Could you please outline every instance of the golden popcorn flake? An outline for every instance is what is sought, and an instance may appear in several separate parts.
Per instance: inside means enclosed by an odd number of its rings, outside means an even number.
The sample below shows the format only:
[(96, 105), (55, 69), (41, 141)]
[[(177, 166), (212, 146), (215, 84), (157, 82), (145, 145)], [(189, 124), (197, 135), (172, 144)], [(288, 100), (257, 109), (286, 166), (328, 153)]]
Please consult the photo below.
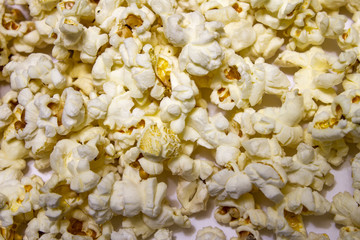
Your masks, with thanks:
[(161, 57), (160, 56), (157, 60), (156, 69), (156, 74), (161, 82), (167, 89), (171, 89), (171, 82), (170, 80), (171, 68), (167, 60)]
[(230, 67), (224, 70), (224, 73), (227, 79), (234, 80), (240, 80), (241, 78), (241, 76), (239, 72), (238, 71), (236, 66), (230, 66)]
[(352, 98), (352, 103), (359, 103), (360, 101), (360, 96), (354, 96), (356, 97)]
[(133, 29), (142, 25), (143, 24), (143, 20), (139, 17), (133, 14), (129, 14), (125, 20), (126, 25), (130, 27), (130, 29)]
[(25, 192), (30, 192), (32, 189), (33, 188), (32, 185), (26, 185), (24, 186)]
[(221, 87), (221, 88), (217, 90), (217, 92), (219, 96), (219, 101), (222, 102), (229, 97), (230, 97), (230, 92), (228, 88), (225, 88)]
[(237, 11), (239, 13), (240, 13), (244, 10), (237, 4), (239, 3), (234, 3), (232, 6), (233, 9), (234, 7), (235, 11)]
[(284, 210), (284, 216), (286, 220), (292, 229), (296, 230), (295, 231), (303, 233), (305, 230), (303, 222), (301, 215), (297, 215), (291, 212)]
[(322, 129), (333, 128), (337, 123), (338, 125), (338, 119), (334, 118), (330, 118), (330, 119), (319, 122), (317, 122), (314, 124), (314, 128), (317, 129)]

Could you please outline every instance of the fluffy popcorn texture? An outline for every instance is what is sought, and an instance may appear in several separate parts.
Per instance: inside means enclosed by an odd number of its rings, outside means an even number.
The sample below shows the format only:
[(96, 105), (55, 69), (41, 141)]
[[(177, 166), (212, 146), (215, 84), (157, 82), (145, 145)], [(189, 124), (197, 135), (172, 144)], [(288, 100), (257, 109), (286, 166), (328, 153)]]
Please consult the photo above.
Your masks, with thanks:
[(225, 234), (219, 228), (213, 227), (206, 227), (198, 231), (196, 236), (196, 240), (225, 240), (226, 238)]
[[(176, 237), (179, 228), (191, 228), (190, 217), (207, 210), (215, 197), (216, 209), (213, 216), (220, 223), (234, 228), (237, 239), (261, 239), (261, 230), (265, 228), (275, 233), (277, 239), (330, 239), (326, 234), (307, 233), (302, 217), (307, 215), (334, 216), (334, 222), (342, 225), (339, 239), (359, 239), (360, 168), (359, 154), (355, 155), (353, 150), (360, 147), (360, 120), (359, 14), (360, 6), (355, 0), (295, 0), (291, 1), (269, 0), (183, 0), (96, 0), (0, 0), (0, 82), (10, 85), (10, 91), (0, 98), (0, 239), (143, 239), (168, 240)], [(340, 165), (350, 160), (354, 193), (338, 193), (331, 201), (323, 196), (335, 182), (332, 167)], [(196, 239), (226, 239), (225, 235), (218, 228), (206, 227), (197, 233)], [(36, 175), (28, 176), (27, 166), (33, 162), (37, 170), (50, 171), (50, 178), (44, 182)], [(177, 201), (169, 197), (176, 189)], [(288, 80), (288, 73), (293, 74), (293, 83)]]

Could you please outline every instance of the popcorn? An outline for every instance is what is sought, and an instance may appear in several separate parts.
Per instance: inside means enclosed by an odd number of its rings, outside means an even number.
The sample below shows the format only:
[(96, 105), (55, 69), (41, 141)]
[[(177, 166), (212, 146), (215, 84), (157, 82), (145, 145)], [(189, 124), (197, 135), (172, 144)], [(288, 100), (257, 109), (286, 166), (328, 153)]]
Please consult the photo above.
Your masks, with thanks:
[(184, 154), (182, 154), (178, 156), (169, 160), (168, 164), (168, 168), (169, 168), (173, 175), (177, 175), (181, 176), (184, 180), (189, 181), (193, 181), (199, 178), (203, 180), (207, 179), (213, 172), (213, 168), (214, 166), (213, 162), (207, 160), (195, 159), (195, 160)]
[(216, 227), (205, 227), (203, 228), (197, 232), (196, 236), (196, 240), (209, 240), (207, 239), (216, 240), (225, 240), (226, 238), (225, 233), (224, 235), (223, 231)]
[(178, 199), (182, 206), (181, 210), (182, 214), (190, 215), (197, 212), (205, 210), (208, 198), (209, 197), (207, 188), (205, 184), (201, 181), (197, 180), (196, 182), (190, 182), (183, 180), (182, 180), (178, 183), (177, 190), (177, 195)]
[[(238, 239), (261, 239), (260, 232), (265, 228), (275, 233), (277, 239), (330, 239), (326, 234), (307, 233), (301, 216), (334, 213), (334, 221), (345, 226), (340, 231), (340, 239), (356, 238), (360, 226), (359, 155), (351, 160), (354, 195), (338, 193), (331, 204), (321, 193), (323, 189), (333, 185), (332, 165), (340, 166), (354, 146), (360, 147), (359, 108), (360, 95), (359, 60), (359, 3), (341, 0), (286, 1), (186, 0), (182, 1), (146, 0), (101, 0), (97, 2), (86, 0), (31, 0), (0, 0), (0, 80), (10, 84), (10, 91), (0, 99), (0, 205), (1, 239), (146, 239), (169, 240), (181, 228), (191, 228), (189, 216), (207, 209), (209, 197), (216, 197), (214, 217), (220, 224), (226, 224), (235, 229)], [(50, 178), (44, 182), (37, 176), (23, 176), (29, 159), (38, 170), (50, 170)], [(226, 239), (220, 229), (207, 227), (198, 232), (196, 239)], [(326, 46), (329, 40), (336, 41), (341, 51), (329, 52)], [(175, 208), (168, 196), (175, 189), (180, 206)], [(352, 22), (344, 12), (344, 6), (352, 15)], [(118, 225), (111, 225), (115, 218), (122, 218)], [(293, 73), (294, 82), (290, 82), (287, 75)], [(270, 202), (262, 202), (263, 194)], [(22, 234), (21, 225), (26, 228)]]
[(120, 214), (126, 217), (132, 217), (138, 214), (140, 211), (148, 216), (153, 217), (157, 217), (161, 213), (162, 201), (165, 196), (167, 185), (162, 182), (158, 183), (156, 178), (147, 178), (146, 180), (140, 181), (140, 177), (135, 169), (131, 167), (126, 167), (123, 174), (123, 180), (114, 182), (112, 193), (110, 199), (110, 207), (112, 211), (116, 214)]
[(145, 128), (138, 142), (138, 147), (143, 155), (154, 161), (159, 161), (177, 156), (180, 148), (180, 140), (177, 135), (176, 135), (169, 129), (164, 126), (160, 127), (156, 125), (151, 125)]
[(90, 162), (95, 159), (99, 152), (96, 146), (101, 140), (100, 136), (97, 137), (89, 141), (88, 143), (83, 145), (76, 142), (76, 141), (65, 139), (58, 142), (55, 146), (53, 151), (50, 156), (50, 162), (51, 166), (55, 173), (59, 175), (60, 180), (68, 180), (70, 183), (70, 188), (76, 192), (79, 193), (85, 192), (90, 190), (96, 186), (100, 179), (99, 175), (90, 170)]
[[(109, 35), (110, 39), (109, 40), (110, 44), (116, 48), (119, 47), (120, 43), (124, 42), (126, 38), (132, 38), (130, 37), (138, 38), (142, 42), (148, 42), (151, 37), (150, 28), (155, 20), (155, 16), (153, 12), (145, 6), (139, 9), (134, 3), (127, 7), (121, 7), (112, 12), (114, 19), (114, 25), (110, 30)], [(99, 6), (97, 11), (101, 10)], [(104, 22), (101, 24), (104, 25)]]
[[(255, 131), (261, 134), (273, 134), (280, 144), (285, 145), (296, 145), (301, 141), (302, 137), (303, 131), (299, 124), (303, 116), (302, 109), (304, 108), (303, 103), (303, 97), (299, 96), (297, 92), (288, 92), (284, 103), (281, 108), (277, 108), (271, 107), (261, 109), (257, 112), (253, 112), (249, 117), (251, 118), (250, 121), (253, 126), (251, 126)], [(300, 110), (293, 113), (291, 112), (296, 109)], [(248, 132), (253, 134), (256, 132), (250, 131)]]
[(248, 174), (244, 174), (244, 172), (240, 172), (239, 169), (234, 166), (234, 171), (229, 171), (231, 170), (224, 169), (218, 172), (211, 177), (211, 181), (207, 183), (209, 194), (212, 196), (217, 196), (217, 199), (223, 200), (229, 196), (234, 199), (238, 199), (242, 195), (251, 191), (252, 189), (251, 177), (248, 176)]
[(360, 155), (358, 153), (352, 160), (351, 164), (352, 172), (353, 183), (352, 185), (354, 189), (359, 189), (360, 191), (360, 163), (359, 159)]
[(360, 237), (360, 233), (359, 228), (353, 227), (351, 226), (341, 227), (340, 232), (339, 239), (355, 239)]
[(345, 119), (338, 119), (333, 113), (330, 106), (321, 106), (315, 115), (312, 122), (308, 125), (308, 130), (312, 135), (313, 138), (320, 141), (334, 141), (342, 138), (352, 130), (352, 125), (348, 123)]
[(283, 191), (287, 194), (283, 200), (285, 206), (285, 210), (291, 212), (295, 214), (312, 215), (322, 215), (329, 211), (331, 206), (330, 202), (329, 202), (322, 196), (316, 191), (312, 191), (309, 187), (298, 187), (294, 188), (290, 187), (286, 187)]
[[(218, 32), (222, 26), (220, 22), (206, 22), (203, 16), (198, 12), (193, 12), (188, 14), (175, 14), (167, 18), (165, 23), (164, 34), (171, 44), (178, 47), (183, 47), (179, 57), (179, 66), (182, 71), (186, 69), (188, 73), (197, 76), (201, 76), (205, 75), (210, 71), (217, 69), (220, 65), (223, 57), (222, 49), (217, 41), (219, 34)], [(186, 25), (181, 26), (178, 22), (183, 21)]]
[(283, 197), (283, 193), (279, 190), (284, 187), (287, 182), (287, 178), (286, 174), (284, 170), (281, 166), (276, 163), (272, 162), (268, 160), (264, 160), (264, 161), (256, 163), (251, 163), (243, 170), (250, 179), (251, 183), (255, 184), (264, 194), (268, 198), (274, 202), (279, 202)]
[[(9, 62), (5, 67), (4, 70), (5, 75), (10, 75), (10, 80), (11, 88), (16, 91), (19, 91), (29, 86), (31, 79), (39, 79), (50, 88), (56, 88), (61, 89), (65, 87), (65, 78), (54, 65), (50, 57), (47, 55), (39, 53), (34, 53), (29, 55), (29, 56), (26, 60), (22, 62), (14, 61)], [(41, 65), (37, 64), (41, 61)]]
[(288, 179), (290, 183), (297, 184), (303, 186), (309, 186), (318, 191), (322, 190), (324, 184), (329, 185), (333, 184), (333, 177), (330, 172), (331, 168), (324, 157), (317, 152), (311, 147), (303, 143), (300, 143), (297, 148), (297, 154), (292, 157), (292, 159), (288, 158), (281, 158), (280, 163), (286, 172)]
[[(331, 207), (331, 213), (335, 215), (334, 217), (334, 221), (339, 224), (347, 226), (350, 226), (359, 227), (360, 225), (359, 213), (360, 209), (358, 205), (359, 205), (359, 199), (356, 199), (352, 197), (349, 192), (342, 192), (344, 193), (340, 193), (336, 194), (333, 198), (333, 201)], [(357, 189), (356, 191), (355, 189), (354, 196), (355, 197), (357, 193), (356, 194)]]

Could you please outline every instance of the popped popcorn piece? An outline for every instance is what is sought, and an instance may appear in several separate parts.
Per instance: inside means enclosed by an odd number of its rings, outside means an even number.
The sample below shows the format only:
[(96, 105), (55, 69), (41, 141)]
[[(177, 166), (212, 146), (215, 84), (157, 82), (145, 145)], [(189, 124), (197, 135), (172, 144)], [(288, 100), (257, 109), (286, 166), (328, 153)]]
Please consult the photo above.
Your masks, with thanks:
[(329, 211), (332, 204), (324, 198), (319, 192), (313, 190), (307, 187), (293, 187), (287, 186), (283, 191), (286, 195), (283, 200), (285, 210), (293, 213), (297, 215), (301, 214), (306, 215), (322, 215)]
[[(168, 17), (164, 23), (164, 33), (169, 42), (176, 47), (183, 47), (179, 57), (179, 65), (181, 70), (185, 70), (190, 74), (197, 76), (201, 76), (205, 75), (211, 71), (216, 69), (221, 65), (221, 61), (223, 57), (223, 52), (217, 40), (219, 36), (218, 32), (223, 25), (219, 22), (206, 22), (205, 18), (198, 12), (190, 12), (192, 13), (180, 14), (175, 14)], [(181, 22), (185, 24), (180, 24)]]
[(224, 235), (223, 231), (216, 227), (204, 227), (197, 232), (196, 236), (196, 240), (225, 240), (226, 238), (225, 233)]
[(339, 238), (337, 239), (355, 239), (360, 237), (360, 229), (355, 227), (349, 226), (345, 226), (347, 227), (342, 227), (340, 230)]
[(19, 91), (29, 86), (31, 80), (39, 79), (51, 89), (55, 88), (62, 89), (64, 88), (66, 83), (65, 78), (60, 72), (54, 65), (51, 58), (47, 55), (39, 53), (31, 53), (29, 57), (22, 61), (11, 61), (5, 66), (4, 71), (5, 75), (9, 75), (11, 88), (16, 91)]
[(339, 224), (347, 226), (353, 226), (358, 228), (360, 225), (360, 220), (359, 216), (360, 210), (359, 203), (359, 199), (355, 199), (357, 193), (358, 194), (359, 194), (359, 190), (355, 190), (354, 192), (354, 196), (353, 198), (349, 192), (345, 192), (336, 194), (333, 198), (333, 203), (332, 201), (330, 212), (335, 215), (334, 217), (334, 221)]
[(0, 174), (2, 180), (0, 184), (1, 188), (0, 193), (1, 210), (0, 211), (0, 218), (3, 228), (14, 224), (14, 217), (24, 215), (31, 215), (32, 213), (40, 208), (39, 201), (40, 189), (44, 183), (41, 178), (35, 175), (31, 177), (23, 177), (23, 174), (18, 170), (10, 168), (1, 171)]
[(154, 236), (155, 240), (171, 240), (172, 238), (172, 231), (168, 230), (170, 229), (162, 228), (164, 229), (160, 229), (155, 232)]
[(258, 240), (261, 239), (260, 234), (257, 230), (255, 230), (252, 228), (248, 226), (239, 226), (236, 230), (238, 237), (236, 238), (231, 238), (231, 240), (235, 240), (237, 239), (241, 240), (252, 239)]
[(344, 77), (344, 73), (335, 71), (331, 69), (331, 63), (336, 61), (336, 59), (331, 59), (330, 55), (326, 54), (320, 47), (313, 47), (304, 53), (300, 53), (293, 51), (286, 50), (278, 56), (275, 62), (279, 65), (285, 67), (295, 67), (293, 66), (302, 67), (294, 75), (295, 89), (298, 89), (300, 94), (304, 97), (304, 106), (306, 114), (306, 117), (311, 118), (314, 114), (318, 107), (314, 100), (317, 100), (327, 104), (331, 103), (336, 95), (335, 91), (332, 87), (340, 83)]
[(145, 128), (142, 133), (138, 141), (138, 147), (142, 154), (149, 159), (157, 162), (166, 159), (175, 157), (179, 154), (180, 148), (180, 140), (176, 134), (171, 131), (171, 130), (164, 126), (160, 126), (156, 125), (151, 125)]
[[(148, 42), (151, 37), (150, 27), (155, 22), (155, 16), (153, 12), (145, 6), (138, 8), (136, 4), (132, 3), (127, 7), (122, 7), (115, 9), (112, 13), (111, 17), (109, 17), (104, 21), (100, 18), (103, 21), (101, 25), (103, 29), (111, 27), (109, 34), (109, 43), (116, 48), (123, 42), (128, 38), (132, 37), (137, 38), (142, 42)], [(97, 11), (103, 11), (98, 5)], [(113, 23), (112, 26), (108, 23), (112, 20)], [(115, 18), (113, 20), (110, 18)]]
[(352, 130), (352, 124), (345, 119), (341, 119), (341, 116), (334, 115), (333, 110), (332, 112), (331, 106), (327, 105), (328, 106), (320, 106), (314, 117), (312, 122), (308, 126), (308, 130), (312, 135), (313, 138), (320, 141), (334, 141), (338, 140), (342, 138)]
[(333, 175), (330, 173), (331, 167), (323, 156), (316, 151), (310, 146), (303, 143), (300, 143), (297, 148), (297, 153), (291, 158), (282, 158), (280, 161), (281, 166), (283, 167), (287, 174), (288, 180), (290, 183), (297, 184), (303, 186), (309, 186), (318, 191), (322, 191), (324, 184), (328, 186), (333, 185)]
[(65, 139), (58, 142), (55, 146), (53, 151), (50, 156), (50, 162), (51, 166), (55, 173), (59, 175), (60, 180), (66, 180), (70, 182), (70, 187), (74, 192), (80, 193), (88, 191), (95, 187), (98, 183), (100, 179), (100, 176), (90, 170), (90, 162), (94, 160), (97, 156), (99, 152), (97, 146), (102, 140), (100, 136), (98, 136), (91, 140), (84, 145), (80, 144), (73, 140)]
[(193, 159), (189, 157), (190, 156), (184, 154), (180, 154), (180, 155), (176, 157), (169, 160), (167, 165), (173, 175), (179, 175), (185, 180), (190, 182), (195, 180), (199, 178), (203, 180), (207, 179), (213, 172), (214, 163), (210, 161), (206, 160), (198, 159)]
[(288, 181), (287, 176), (283, 168), (278, 164), (269, 160), (265, 160), (260, 162), (255, 163), (251, 163), (247, 165), (244, 171), (249, 178), (251, 182), (261, 190), (267, 198), (274, 202), (280, 202), (283, 197), (283, 193), (279, 190), (284, 187)]
[(238, 167), (234, 164), (230, 164), (233, 170), (223, 169), (213, 175), (207, 185), (210, 196), (217, 196), (217, 199), (222, 200), (228, 197), (230, 197), (234, 199), (238, 199), (242, 195), (247, 193), (251, 191), (252, 187), (251, 176), (247, 176), (250, 174), (246, 174), (238, 169)]
[(360, 154), (356, 154), (356, 155), (351, 161), (352, 177), (353, 181), (352, 185), (354, 189), (356, 189), (360, 190)]
[[(257, 132), (261, 134), (274, 134), (275, 140), (276, 138), (281, 145), (289, 146), (287, 145), (293, 146), (297, 145), (302, 139), (303, 132), (302, 128), (299, 124), (302, 119), (303, 115), (304, 106), (303, 101), (303, 97), (299, 96), (297, 92), (289, 92), (286, 94), (286, 98), (281, 108), (269, 107), (261, 109), (257, 112), (253, 112), (249, 117), (252, 125), (251, 127)], [(249, 133), (256, 133), (251, 131), (246, 131)], [(240, 113), (238, 114), (242, 115), (245, 113)]]
[(138, 171), (134, 168), (129, 166), (124, 169), (123, 178), (121, 181), (117, 181), (114, 183), (112, 193), (110, 199), (110, 207), (113, 212), (118, 215), (120, 214), (126, 217), (133, 217), (141, 212), (148, 216), (152, 217), (156, 217), (161, 214), (162, 206), (162, 202), (165, 196), (166, 192), (167, 185), (165, 183), (161, 182), (158, 183), (156, 178), (152, 177), (141, 180)]
[(208, 190), (205, 183), (204, 183), (200, 180), (195, 181), (197, 182), (189, 182), (184, 180), (180, 180), (177, 186), (176, 193), (177, 193), (177, 197), (182, 206), (181, 213), (187, 215), (191, 215), (191, 214), (206, 210), (206, 207), (209, 195)]
[(285, 210), (283, 205), (281, 205), (276, 209), (269, 207), (267, 209), (268, 222), (267, 223), (267, 228), (275, 231), (276, 236), (280, 238), (302, 239), (306, 239), (307, 235), (305, 227), (303, 222), (302, 215), (298, 215)]
[(113, 215), (113, 214), (110, 208), (110, 198), (112, 193), (112, 189), (115, 182), (115, 177), (114, 173), (110, 173), (101, 179), (101, 180), (94, 191), (88, 196), (88, 201), (89, 207), (87, 211), (94, 219), (98, 224), (102, 224), (111, 219)]

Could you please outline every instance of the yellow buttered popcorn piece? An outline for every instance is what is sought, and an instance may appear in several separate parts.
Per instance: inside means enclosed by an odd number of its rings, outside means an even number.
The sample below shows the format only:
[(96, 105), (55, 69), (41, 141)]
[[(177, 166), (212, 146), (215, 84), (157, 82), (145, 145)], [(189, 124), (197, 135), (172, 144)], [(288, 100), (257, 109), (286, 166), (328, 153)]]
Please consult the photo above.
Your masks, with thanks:
[(138, 147), (145, 156), (150, 158), (154, 160), (162, 160), (175, 157), (179, 154), (180, 146), (181, 146), (179, 137), (170, 129), (164, 126), (159, 128), (158, 125), (154, 124), (146, 128), (142, 134), (138, 142)]

